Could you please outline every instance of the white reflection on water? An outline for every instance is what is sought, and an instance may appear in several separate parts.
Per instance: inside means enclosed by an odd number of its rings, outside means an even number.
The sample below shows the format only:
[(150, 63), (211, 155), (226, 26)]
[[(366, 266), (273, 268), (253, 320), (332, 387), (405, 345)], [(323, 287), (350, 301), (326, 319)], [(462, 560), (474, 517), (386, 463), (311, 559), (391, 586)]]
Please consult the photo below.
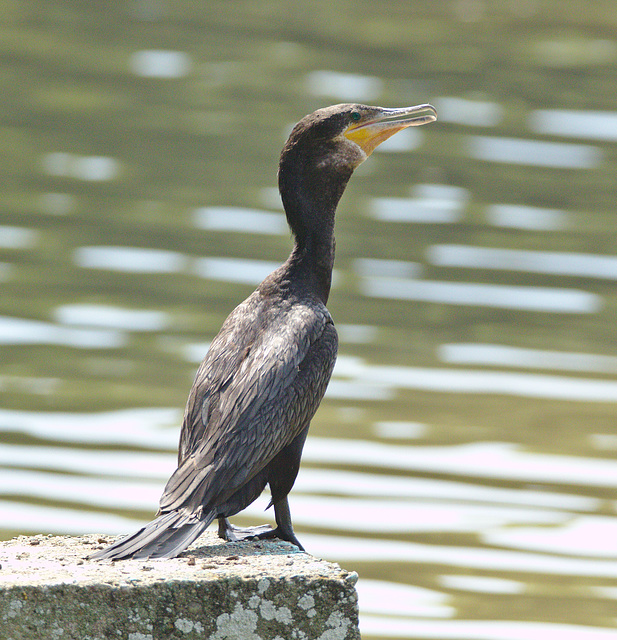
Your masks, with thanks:
[(368, 385), (390, 391), (398, 388), (451, 393), (473, 393), (498, 394), (542, 398), (552, 398), (573, 401), (617, 402), (617, 381), (570, 377), (540, 374), (482, 370), (369, 365), (360, 358), (342, 356), (337, 359), (331, 384), (338, 382), (339, 377), (349, 378), (347, 382)]
[(596, 433), (598, 434), (589, 434), (588, 439), (592, 447), (599, 450), (617, 450), (617, 434)]
[(568, 276), (617, 280), (617, 256), (563, 252), (536, 251), (495, 248), (461, 245), (444, 244), (429, 246), (426, 251), (429, 260), (433, 265), (454, 267), (509, 270)]
[(133, 331), (157, 331), (165, 329), (169, 323), (167, 314), (160, 311), (140, 309), (136, 310), (100, 305), (73, 304), (60, 306), (56, 309), (54, 314), (58, 322), (71, 325), (96, 326)]
[(221, 258), (208, 257), (196, 259), (193, 265), (193, 270), (196, 275), (208, 279), (247, 284), (257, 285), (273, 271), (280, 266), (281, 263), (262, 260), (256, 260), (232, 258)]
[(394, 445), (367, 441), (330, 438), (313, 438), (309, 437), (304, 448), (303, 461), (319, 463), (335, 463), (341, 465), (356, 465), (366, 468), (379, 468), (458, 475), (473, 478), (490, 478), (494, 479), (552, 483), (563, 485), (599, 486), (617, 488), (617, 461), (592, 458), (543, 454), (526, 451), (517, 445), (500, 442), (484, 442), (447, 446), (417, 446)]
[(446, 588), (451, 589), (480, 593), (490, 593), (513, 594), (523, 593), (526, 588), (525, 583), (519, 581), (501, 578), (484, 576), (466, 575), (441, 575), (438, 579), (439, 583)]
[(182, 271), (187, 268), (188, 262), (187, 257), (180, 253), (171, 251), (131, 247), (111, 246), (91, 246), (77, 248), (73, 254), (73, 261), (80, 267), (139, 273), (169, 273)]
[[(180, 424), (182, 415), (178, 409), (131, 409), (115, 411), (90, 413), (32, 412), (0, 409), (0, 428), (4, 431), (14, 431), (45, 439), (75, 443), (122, 444), (146, 447), (176, 449), (178, 442), (178, 430), (166, 427)], [(139, 454), (130, 453), (138, 458)], [(117, 452), (122, 458), (123, 452)]]
[(143, 526), (143, 521), (127, 519), (113, 514), (58, 507), (52, 507), (0, 500), (0, 520), (7, 529), (49, 534), (75, 534), (96, 532), (112, 535), (127, 534), (132, 530)]
[(469, 197), (469, 193), (466, 189), (449, 185), (431, 184), (415, 185), (410, 198), (373, 198), (370, 213), (375, 218), (382, 221), (417, 223), (453, 223), (460, 220)]
[(481, 136), (469, 136), (469, 152), (472, 157), (480, 160), (557, 168), (570, 168), (575, 169), (594, 168), (602, 162), (603, 158), (602, 150), (594, 146), (565, 143), (545, 142), (534, 140), (501, 137)]
[(356, 586), (361, 610), (365, 613), (377, 613), (383, 615), (387, 615), (444, 618), (453, 617), (456, 613), (456, 609), (446, 604), (447, 596), (440, 592), (419, 587), (377, 580), (361, 579)]
[(487, 548), (458, 546), (436, 545), (380, 539), (360, 538), (302, 533), (302, 542), (313, 555), (343, 562), (404, 562), (428, 564), (441, 564), (445, 566), (478, 570), (486, 570), (496, 573), (512, 572), (516, 574), (525, 573), (542, 573), (561, 576), (581, 576), (614, 578), (617, 574), (617, 561), (609, 559), (579, 558), (547, 554)]
[[(99, 476), (116, 476), (120, 478), (138, 478), (157, 481), (161, 488), (177, 465), (177, 456), (170, 452), (178, 447), (178, 431), (169, 430), (167, 437), (155, 434), (151, 439), (153, 448), (157, 447), (169, 449), (170, 453), (146, 453), (138, 451), (117, 451), (73, 449), (54, 446), (0, 445), (0, 463), (7, 467), (20, 467), (81, 474), (91, 474)], [(39, 435), (38, 431), (13, 429), (12, 425), (3, 428), (4, 432), (18, 431), (45, 438), (45, 434)], [(108, 444), (106, 434), (101, 430), (96, 430), (101, 443)], [(146, 447), (151, 442), (142, 437), (139, 443)], [(148, 508), (147, 505), (135, 505), (136, 508)], [(59, 437), (58, 441), (66, 441), (67, 437)], [(86, 439), (89, 444), (93, 441)]]
[(1, 493), (5, 495), (25, 496), (59, 502), (73, 502), (112, 509), (146, 509), (155, 510), (162, 491), (161, 482), (132, 482), (126, 479), (114, 480), (107, 478), (102, 482), (98, 478), (48, 473), (10, 469), (4, 469), (2, 475)]
[[(280, 266), (281, 262), (221, 257), (190, 258), (178, 252), (142, 248), (111, 246), (92, 246), (77, 248), (73, 254), (73, 260), (79, 267), (136, 273), (169, 273), (186, 272), (208, 279), (245, 284), (257, 285), (273, 271)], [(334, 269), (332, 276), (333, 287), (340, 281), (340, 274)]]
[(374, 100), (379, 97), (383, 90), (383, 81), (375, 76), (368, 76), (357, 74), (344, 73), (327, 70), (318, 70), (308, 74), (305, 81), (308, 92), (314, 95), (335, 97), (345, 101), (367, 101)]
[(577, 517), (565, 525), (557, 527), (532, 527), (518, 526), (506, 529), (484, 532), (482, 536), (483, 540), (490, 544), (528, 550), (593, 557), (617, 558), (617, 518), (605, 516), (587, 516)]
[(183, 353), (183, 357), (189, 362), (196, 363), (201, 363), (206, 355), (211, 343), (209, 342), (201, 342), (197, 343), (192, 343), (184, 345), (182, 349)]
[(370, 381), (350, 380), (341, 380), (340, 378), (334, 377), (330, 382), (326, 391), (326, 397), (331, 399), (362, 400), (386, 400), (390, 399), (394, 396), (394, 392), (393, 388), (379, 383), (374, 383)]
[(537, 133), (598, 140), (617, 141), (617, 113), (606, 111), (576, 111), (559, 109), (553, 110), (535, 110), (529, 117), (529, 123), (531, 130)]
[(117, 177), (120, 171), (120, 162), (112, 157), (102, 156), (81, 156), (64, 152), (52, 152), (44, 155), (41, 160), (44, 172), (49, 175), (60, 177), (67, 177), (94, 182), (108, 181)]
[(45, 322), (4, 316), (0, 318), (0, 344), (44, 344), (63, 345), (76, 348), (95, 349), (119, 348), (125, 345), (127, 341), (126, 335), (118, 331), (94, 329), (68, 328)]
[(281, 198), (278, 187), (264, 187), (259, 190), (259, 198), (261, 203), (265, 206), (269, 208), (278, 210), (283, 211), (283, 206)]
[(379, 638), (416, 638), (424, 640), (432, 638), (443, 640), (547, 640), (551, 639), (566, 640), (615, 640), (615, 629), (539, 622), (472, 620), (460, 620), (444, 621), (434, 620), (428, 621), (415, 618), (389, 618), (367, 615), (360, 615), (360, 630), (363, 635), (370, 635)]
[(199, 228), (211, 230), (219, 230), (260, 234), (282, 235), (288, 232), (287, 222), (285, 216), (279, 213), (275, 213), (253, 209), (234, 207), (203, 207), (195, 210), (194, 217), (195, 224)]
[(502, 285), (468, 282), (451, 282), (431, 280), (409, 280), (397, 278), (375, 277), (366, 277), (360, 283), (360, 289), (363, 295), (379, 298), (419, 301), (467, 306), (477, 306), (557, 313), (596, 313), (602, 308), (603, 302), (600, 296), (584, 291), (566, 288), (531, 286)]
[(370, 325), (340, 324), (337, 324), (337, 330), (339, 338), (339, 343), (354, 344), (369, 344), (374, 342), (378, 333), (378, 328)]
[(588, 587), (588, 591), (599, 597), (612, 599), (617, 600), (617, 587), (601, 586), (592, 586)]
[(488, 222), (496, 226), (522, 229), (537, 230), (556, 230), (566, 228), (569, 221), (569, 216), (567, 212), (556, 209), (551, 209), (521, 205), (496, 204), (487, 207), (485, 214)]
[(468, 126), (491, 127), (498, 125), (502, 121), (503, 115), (503, 108), (498, 104), (493, 102), (450, 97), (440, 97), (432, 101), (437, 110), (440, 122), (451, 122)]
[(192, 61), (188, 53), (182, 51), (162, 50), (142, 50), (133, 53), (129, 60), (129, 66), (132, 72), (139, 76), (145, 77), (168, 78), (179, 78), (188, 75), (192, 66)]
[(412, 439), (424, 437), (428, 434), (429, 430), (428, 426), (422, 423), (401, 421), (382, 421), (373, 424), (373, 431), (377, 437), (388, 439)]
[(551, 369), (608, 373), (617, 373), (617, 357), (597, 354), (575, 353), (524, 348), (493, 344), (469, 343), (441, 344), (438, 349), (438, 356), (441, 361), (451, 364), (491, 365), (543, 369)]
[(35, 230), (22, 227), (0, 225), (0, 248), (21, 249), (29, 248), (35, 245), (39, 237), (39, 232)]

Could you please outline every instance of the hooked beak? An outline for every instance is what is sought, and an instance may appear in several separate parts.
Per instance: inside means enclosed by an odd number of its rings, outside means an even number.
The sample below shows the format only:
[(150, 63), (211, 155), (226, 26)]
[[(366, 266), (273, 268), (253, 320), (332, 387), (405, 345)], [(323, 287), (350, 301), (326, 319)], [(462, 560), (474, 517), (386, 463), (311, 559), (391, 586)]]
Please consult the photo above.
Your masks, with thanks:
[(410, 107), (394, 109), (382, 109), (375, 115), (366, 120), (351, 124), (344, 133), (345, 137), (357, 144), (368, 156), (372, 153), (377, 146), (402, 129), (412, 126), (418, 126), (436, 121), (437, 115), (435, 108), (429, 103)]

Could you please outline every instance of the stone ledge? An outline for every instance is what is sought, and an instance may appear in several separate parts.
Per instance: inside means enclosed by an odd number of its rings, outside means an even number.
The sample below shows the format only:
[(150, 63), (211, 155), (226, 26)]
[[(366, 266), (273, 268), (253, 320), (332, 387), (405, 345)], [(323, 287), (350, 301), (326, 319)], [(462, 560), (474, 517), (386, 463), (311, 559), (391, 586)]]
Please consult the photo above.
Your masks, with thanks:
[(0, 544), (0, 624), (3, 639), (14, 640), (206, 640), (359, 640), (357, 597), (355, 589), (357, 574), (344, 571), (339, 566), (298, 551), (294, 545), (280, 541), (224, 543), (213, 533), (206, 533), (180, 557), (169, 560), (88, 561), (84, 557), (114, 540), (104, 536), (22, 536)]

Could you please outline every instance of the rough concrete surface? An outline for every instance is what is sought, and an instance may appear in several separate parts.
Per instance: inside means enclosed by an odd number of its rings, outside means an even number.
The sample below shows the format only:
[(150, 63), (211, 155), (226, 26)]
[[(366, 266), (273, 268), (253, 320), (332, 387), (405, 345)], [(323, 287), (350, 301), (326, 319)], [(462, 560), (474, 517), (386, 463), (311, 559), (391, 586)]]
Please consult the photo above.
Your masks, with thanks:
[(339, 566), (310, 556), (288, 543), (279, 541), (224, 543), (213, 533), (207, 533), (177, 559), (165, 560), (88, 561), (86, 556), (113, 541), (110, 537), (94, 535), (78, 537), (22, 536), (0, 544), (0, 639), (5, 640), (264, 640), (359, 640), (357, 597), (355, 589), (357, 574), (344, 571)]

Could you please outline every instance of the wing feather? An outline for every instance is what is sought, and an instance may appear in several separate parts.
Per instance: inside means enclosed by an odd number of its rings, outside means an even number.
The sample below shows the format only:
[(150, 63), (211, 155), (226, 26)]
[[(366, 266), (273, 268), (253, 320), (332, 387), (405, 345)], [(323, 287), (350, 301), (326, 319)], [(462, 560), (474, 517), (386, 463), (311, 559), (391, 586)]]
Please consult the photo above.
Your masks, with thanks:
[(285, 308), (262, 304), (257, 291), (231, 314), (215, 340), (199, 370), (187, 404), (181, 438), (178, 468), (169, 481), (160, 502), (160, 512), (179, 509), (191, 512), (201, 508), (212, 508), (223, 502), (262, 469), (301, 432), (311, 419), (321, 400), (330, 377), (336, 356), (337, 340), (331, 317), (324, 305), (290, 304)]

